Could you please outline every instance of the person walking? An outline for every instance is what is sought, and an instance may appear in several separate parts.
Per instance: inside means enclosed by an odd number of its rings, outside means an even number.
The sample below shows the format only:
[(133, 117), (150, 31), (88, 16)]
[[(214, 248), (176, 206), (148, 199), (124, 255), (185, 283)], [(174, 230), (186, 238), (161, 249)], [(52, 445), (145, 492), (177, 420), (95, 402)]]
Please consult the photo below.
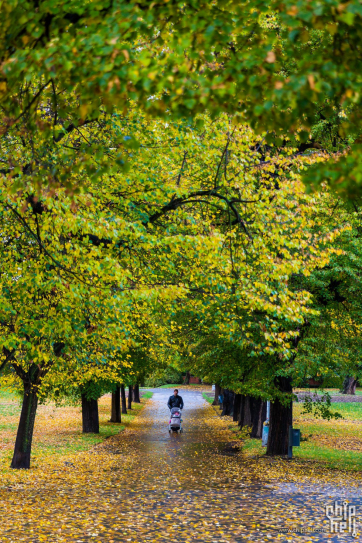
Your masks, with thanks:
[(177, 407), (181, 409), (183, 409), (184, 403), (182, 397), (178, 395), (178, 389), (175, 389), (173, 395), (170, 396), (167, 405), (170, 410), (175, 407)]

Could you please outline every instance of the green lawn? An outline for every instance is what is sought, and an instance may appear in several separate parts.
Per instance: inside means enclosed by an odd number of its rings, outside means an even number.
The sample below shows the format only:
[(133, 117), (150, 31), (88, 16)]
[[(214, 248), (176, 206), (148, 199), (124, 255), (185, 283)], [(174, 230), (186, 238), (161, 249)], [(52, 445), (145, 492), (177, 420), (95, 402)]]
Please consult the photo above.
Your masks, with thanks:
[(205, 400), (209, 403), (212, 404), (214, 400), (215, 399), (209, 396), (204, 392), (202, 392), (202, 395)]
[[(53, 404), (39, 405), (36, 418), (32, 450), (32, 466), (36, 467), (40, 463), (44, 462), (48, 458), (63, 458), (74, 453), (85, 451), (108, 438), (123, 431), (137, 415), (147, 401), (153, 393), (149, 391), (142, 395), (141, 404), (133, 403), (132, 410), (128, 410), (127, 414), (122, 414), (122, 424), (109, 423), (111, 402), (110, 394), (99, 399), (99, 410), (100, 430), (99, 434), (82, 434), (82, 427), (81, 410), (79, 406), (67, 406), (57, 407)], [(0, 390), (0, 471), (8, 470), (13, 451), (21, 408), (19, 396)]]
[(187, 385), (183, 384), (165, 384), (155, 388), (166, 389), (175, 389), (175, 388), (181, 391), (183, 389), (187, 389), (191, 387), (193, 388), (206, 389), (210, 389), (211, 391), (211, 385), (201, 384), (191, 384)]
[[(327, 392), (332, 396), (336, 396), (340, 395), (341, 396), (346, 396), (340, 392), (340, 389), (334, 388), (319, 389), (317, 388), (306, 388), (304, 389), (296, 389), (295, 392), (304, 392), (317, 393), (318, 395), (322, 395), (326, 393)], [(356, 391), (356, 395), (362, 395), (362, 388), (357, 388)]]
[[(343, 419), (327, 421), (322, 419), (317, 419), (310, 415), (302, 415), (303, 404), (294, 403), (293, 408), (294, 427), (301, 430), (302, 439), (301, 446), (293, 449), (294, 457), (302, 461), (313, 461), (319, 464), (332, 469), (362, 471), (362, 403), (332, 403), (333, 410), (342, 414)], [(266, 448), (261, 446), (261, 440), (255, 439), (245, 439), (243, 446), (243, 450), (247, 456), (257, 456), (264, 455)]]
[[(293, 454), (294, 458), (309, 461), (313, 461), (319, 464), (323, 464), (330, 469), (362, 471), (362, 455), (360, 451), (338, 450), (324, 446), (309, 442), (302, 442), (300, 447), (293, 447)], [(244, 441), (243, 450), (248, 456), (260, 456), (265, 454), (266, 448), (261, 446), (261, 440), (255, 439), (248, 439)]]

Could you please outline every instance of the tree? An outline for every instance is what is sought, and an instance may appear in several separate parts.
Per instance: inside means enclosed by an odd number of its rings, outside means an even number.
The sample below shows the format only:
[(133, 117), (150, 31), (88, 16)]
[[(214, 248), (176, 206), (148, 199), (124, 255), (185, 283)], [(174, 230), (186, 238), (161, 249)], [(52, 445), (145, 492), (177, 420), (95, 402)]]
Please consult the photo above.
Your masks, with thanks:
[(347, 376), (344, 381), (343, 386), (342, 393), (345, 394), (355, 395), (357, 384), (357, 379), (356, 379), (353, 377)]
[[(214, 399), (212, 405), (218, 405), (220, 404), (219, 399), (219, 397), (221, 393), (221, 389), (220, 385), (216, 384), (215, 385), (215, 390)], [(234, 414), (236, 412), (235, 410)]]
[[(213, 120), (206, 115), (174, 122), (170, 114), (164, 119), (148, 119), (139, 108), (130, 105), (127, 114), (103, 112), (101, 122), (88, 123), (69, 132), (49, 150), (48, 142), (36, 136), (23, 143), (20, 135), (7, 135), (3, 143), (6, 154), (13, 152), (22, 163), (26, 179), (36, 182), (52, 161), (69, 175), (69, 185), (34, 197), (31, 186), (17, 194), (15, 209), (11, 197), (2, 204), (27, 242), (21, 246), (22, 262), (29, 263), (27, 255), (37, 248), (30, 275), (24, 278), (24, 287), (41, 273), (49, 280), (54, 276), (61, 285), (59, 295), (71, 308), (67, 330), (56, 338), (65, 344), (63, 382), (69, 377), (77, 388), (106, 380), (113, 385), (120, 382), (132, 386), (159, 358), (158, 353), (177, 353), (178, 360), (186, 359), (196, 374), (209, 376), (224, 388), (253, 397), (279, 397), (275, 378), (291, 371), (295, 349), (292, 343), (306, 319), (313, 314), (310, 290), (296, 287), (291, 278), (299, 274), (306, 275), (328, 263), (331, 251), (329, 242), (339, 233), (321, 224), (317, 215), (325, 196), (306, 194), (298, 171), (325, 157), (296, 154), (294, 147), (267, 144), (246, 125), (234, 126), (232, 117), (222, 115)], [(121, 140), (131, 170), (114, 166)], [(16, 263), (19, 242), (12, 239), (4, 222), (4, 240), (11, 239)], [(37, 148), (37, 170), (28, 172), (27, 165), (34, 152)], [(69, 196), (67, 189), (82, 178), (82, 191)], [(10, 287), (19, 272), (7, 262)], [(57, 332), (62, 306), (57, 302), (53, 327)], [(12, 346), (4, 324), (3, 346), (11, 352)], [(39, 313), (44, 314), (43, 298), (39, 298)], [(56, 116), (49, 105), (47, 115)], [(132, 366), (128, 373), (119, 370)], [(48, 357), (49, 340), (45, 348)]]
[[(0, 202), (2, 238), (1, 254), (2, 266), (1, 284), (3, 295), (1, 306), (1, 345), (4, 356), (3, 362), (9, 363), (25, 385), (24, 415), (20, 423), (17, 447), (23, 450), (26, 441), (26, 459), (18, 465), (29, 467), (33, 423), (21, 429), (28, 412), (34, 420), (38, 393), (46, 395), (46, 387), (56, 386), (54, 375), (62, 375), (63, 384), (71, 377), (74, 386), (79, 388), (97, 385), (98, 379), (119, 382), (117, 371), (119, 364), (127, 366), (127, 353), (135, 337), (139, 338), (136, 323), (141, 320), (136, 306), (137, 297), (144, 302), (155, 280), (163, 285), (169, 267), (175, 268), (169, 254), (178, 255), (179, 247), (174, 246), (176, 229), (171, 236), (161, 237), (149, 230), (147, 244), (139, 234), (139, 227), (145, 231), (144, 216), (133, 204), (134, 186), (129, 200), (125, 200), (122, 184), (129, 189), (128, 179), (117, 177), (118, 191), (116, 197), (121, 199), (120, 208), (110, 205), (107, 190), (115, 191), (114, 179), (107, 185), (88, 185), (88, 190), (75, 198), (67, 196), (65, 189), (58, 188), (55, 195), (44, 192), (40, 199), (33, 197), (30, 184), (27, 191), (11, 196), (4, 193)], [(85, 420), (90, 421), (90, 414), (96, 413), (96, 396), (85, 393), (83, 403)], [(183, 244), (186, 251), (193, 247), (206, 252), (212, 245), (204, 248), (200, 241), (187, 238)], [(24, 165), (33, 151), (34, 139), (22, 145)], [(40, 142), (38, 149), (38, 164), (46, 160), (46, 146)], [(163, 190), (155, 185), (156, 200), (150, 203), (157, 209), (159, 198), (163, 198)], [(66, 160), (61, 148), (55, 147), (53, 156), (60, 162)], [(167, 209), (150, 217), (150, 225), (166, 213)], [(109, 144), (107, 131), (102, 132), (102, 145)], [(152, 266), (142, 264), (146, 253)], [(3, 142), (6, 151), (12, 142), (8, 139)], [(64, 148), (77, 141), (63, 141)], [(80, 171), (75, 168), (72, 175), (80, 175)], [(12, 465), (17, 468), (17, 454)], [(96, 417), (92, 430), (98, 427)], [(144, 185), (139, 183), (139, 191), (143, 191)], [(179, 234), (181, 240), (186, 227)], [(167, 282), (164, 295), (168, 296)], [(87, 410), (88, 400), (93, 404)]]
[[(103, 326), (116, 337), (121, 329), (118, 321), (121, 305), (115, 293), (107, 297), (106, 290), (100, 291), (90, 288), (91, 280), (99, 275), (99, 263), (102, 257), (102, 251), (93, 253), (94, 260), (89, 258), (89, 250), (75, 238), (74, 213), (61, 202), (61, 212), (53, 204), (51, 215), (44, 213), (40, 218), (30, 205), (24, 212), (21, 201), (12, 201), (5, 196), (1, 203), (1, 225), (2, 235), (1, 256), (2, 268), (1, 279), (2, 297), (0, 309), (0, 319), (2, 350), (12, 369), (23, 382), (24, 397), (12, 467), (29, 467), (32, 436), (39, 392), (45, 379), (51, 371), (65, 372), (74, 363), (78, 371), (91, 368), (94, 360), (99, 354), (106, 337), (99, 327)], [(108, 281), (112, 275), (107, 272), (106, 261), (103, 270)], [(87, 361), (85, 366), (84, 354), (86, 350)], [(114, 271), (117, 278), (116, 264)]]
[(124, 384), (121, 384), (121, 396), (122, 408), (122, 412), (123, 414), (127, 414), (126, 397), (125, 392), (125, 388)]
[(82, 415), (83, 429), (83, 433), (99, 433), (99, 424), (98, 403), (98, 399), (87, 399), (87, 397), (84, 393), (82, 396)]
[(259, 398), (255, 398), (251, 396), (246, 396), (239, 394), (235, 394), (234, 413), (234, 421), (238, 422), (240, 428), (245, 428), (243, 427), (251, 428), (250, 437), (255, 438), (261, 438), (262, 436), (263, 423), (266, 419), (266, 402)]
[(356, 379), (361, 375), (361, 346), (360, 335), (361, 323), (360, 272), (361, 268), (360, 215), (360, 208), (356, 203), (353, 207), (339, 199), (328, 213), (324, 213), (324, 221), (334, 225), (343, 223), (347, 226), (334, 243), (336, 253), (332, 255), (328, 265), (314, 271), (310, 277), (303, 277), (295, 278), (295, 288), (307, 288), (313, 295), (313, 304), (318, 313), (309, 319), (309, 324), (303, 339), (298, 348), (298, 354), (295, 360), (296, 368), (300, 382), (305, 377), (318, 376), (321, 380), (335, 374), (345, 378), (346, 393), (350, 384), (349, 392), (353, 392), (353, 388), (356, 384)]
[[(226, 200), (233, 208), (215, 204), (216, 212), (205, 205), (203, 214), (224, 237), (224, 244), (221, 250), (222, 259), (210, 272), (205, 268), (196, 288), (191, 289), (186, 303), (177, 301), (174, 310), (167, 314), (170, 338), (169, 345), (181, 356), (186, 340), (189, 347), (189, 357), (193, 362), (190, 370), (228, 389), (252, 398), (274, 399), (273, 413), (276, 429), (278, 422), (284, 425), (282, 435), (287, 436), (291, 417), (291, 395), (297, 348), (308, 322), (319, 312), (313, 306), (312, 293), (305, 283), (296, 283), (295, 278), (309, 276), (316, 270), (325, 268), (332, 254), (341, 254), (341, 249), (333, 247), (332, 242), (343, 230), (343, 226), (329, 222), (321, 218), (333, 201), (327, 191), (310, 197), (299, 182), (297, 170), (324, 158), (310, 156), (305, 160), (291, 149), (283, 148), (284, 155), (274, 155), (272, 146), (266, 146), (261, 162), (256, 151), (264, 142), (241, 149), (233, 147), (240, 135), (236, 130), (223, 146), (217, 171), (224, 170), (217, 180), (217, 198)], [(241, 187), (235, 174), (235, 154), (241, 162), (241, 155), (247, 166)], [(287, 440), (283, 438), (281, 443), (271, 441), (268, 454), (286, 454)], [(279, 414), (285, 408), (289, 415)], [(261, 416), (259, 403), (257, 418)]]
[(121, 412), (120, 391), (120, 387), (116, 385), (116, 388), (114, 392), (112, 392), (111, 409), (111, 417), (110, 422), (119, 423), (121, 423)]
[[(294, 0), (263, 2), (242, 2), (219, 0), (215, 2), (124, 2), (88, 2), (86, 6), (64, 1), (61, 6), (49, 0), (40, 6), (21, 0), (16, 3), (8, 1), (2, 3), (0, 15), (0, 52), (2, 60), (0, 99), (3, 115), (1, 122), (2, 132), (11, 140), (21, 136), (25, 139), (24, 128), (46, 146), (52, 146), (80, 128), (93, 123), (102, 123), (104, 111), (127, 111), (133, 101), (154, 117), (172, 114), (173, 118), (191, 118), (195, 113), (208, 111), (214, 116), (223, 112), (234, 113), (240, 123), (248, 122), (260, 132), (270, 131), (266, 137), (282, 141), (298, 133), (306, 147), (314, 147), (313, 129), (316, 113), (331, 133), (337, 117), (339, 127), (331, 139), (335, 151), (354, 142), (360, 131), (360, 99), (359, 85), (360, 69), (358, 52), (361, 30), (361, 13), (359, 1), (340, 2), (336, 0), (321, 5), (317, 0), (295, 4)], [(336, 187), (348, 193), (358, 191), (360, 173), (357, 145), (348, 155), (320, 170), (320, 181), (328, 175)], [(14, 179), (22, 187), (37, 169), (34, 160), (25, 165), (15, 156), (6, 156), (2, 174)], [(63, 164), (52, 161), (38, 177), (39, 185), (64, 183), (74, 191), (78, 186), (73, 178), (68, 179)], [(99, 159), (103, 168), (125, 165), (128, 157), (120, 137), (117, 158)], [(84, 153), (82, 167), (91, 173), (92, 154)], [(347, 173), (352, 171), (353, 181), (347, 180)], [(68, 147), (68, 156), (74, 155), (74, 149)]]
[(141, 402), (140, 397), (139, 385), (138, 383), (134, 385), (133, 389), (134, 401), (135, 403), (139, 403)]
[(223, 406), (221, 415), (224, 416), (233, 416), (234, 408), (234, 398), (235, 394), (231, 391), (227, 389), (223, 389)]
[(132, 409), (133, 393), (133, 386), (131, 385), (129, 385), (128, 390), (128, 403), (127, 408), (131, 410)]
[(281, 377), (276, 380), (276, 385), (281, 393), (284, 394), (281, 398), (276, 398), (271, 402), (270, 413), (270, 419), (268, 441), (266, 454), (271, 456), (278, 455), (286, 455), (288, 451), (289, 431), (290, 426), (293, 424), (293, 414), (292, 409), (293, 405), (292, 398), (292, 386), (291, 379), (287, 377)]

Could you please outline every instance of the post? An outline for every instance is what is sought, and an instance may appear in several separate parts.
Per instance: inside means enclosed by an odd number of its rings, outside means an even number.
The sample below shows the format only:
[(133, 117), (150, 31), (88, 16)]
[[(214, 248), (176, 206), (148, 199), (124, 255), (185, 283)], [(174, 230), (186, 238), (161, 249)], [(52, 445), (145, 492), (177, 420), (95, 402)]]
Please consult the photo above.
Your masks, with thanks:
[(288, 459), (292, 459), (293, 455), (293, 428), (291, 424), (289, 427), (289, 431), (288, 450)]
[(270, 399), (269, 401), (268, 399), (267, 404), (266, 420), (263, 425), (262, 438), (262, 446), (267, 446), (269, 434), (269, 428), (270, 408)]

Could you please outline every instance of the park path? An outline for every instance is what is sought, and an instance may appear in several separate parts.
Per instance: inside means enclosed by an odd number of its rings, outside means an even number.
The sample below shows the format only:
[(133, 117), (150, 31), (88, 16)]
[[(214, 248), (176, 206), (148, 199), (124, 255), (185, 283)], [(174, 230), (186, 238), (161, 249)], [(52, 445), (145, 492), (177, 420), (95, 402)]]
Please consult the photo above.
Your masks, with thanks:
[[(236, 543), (247, 541), (309, 542), (313, 541), (357, 541), (348, 535), (339, 536), (317, 530), (329, 530), (324, 505), (346, 497), (362, 510), (361, 490), (343, 488), (328, 480), (308, 482), (301, 476), (301, 485), (292, 476), (290, 481), (278, 482), (274, 468), (270, 470), (260, 462), (247, 460), (240, 451), (234, 451), (231, 434), (227, 424), (203, 398), (200, 392), (182, 391), (185, 404), (184, 415), (184, 434), (170, 435), (167, 430), (168, 412), (166, 405), (170, 390), (156, 389), (153, 397), (128, 430), (107, 440), (89, 453), (82, 453), (47, 474), (30, 475), (25, 483), (7, 489), (6, 504), (0, 494), (0, 514), (3, 523), (0, 540), (9, 543), (21, 541), (36, 543), (43, 541), (48, 542), (108, 543), (121, 542), (141, 543), (145, 542)], [(301, 528), (312, 530), (304, 533), (281, 533), (286, 528)]]

